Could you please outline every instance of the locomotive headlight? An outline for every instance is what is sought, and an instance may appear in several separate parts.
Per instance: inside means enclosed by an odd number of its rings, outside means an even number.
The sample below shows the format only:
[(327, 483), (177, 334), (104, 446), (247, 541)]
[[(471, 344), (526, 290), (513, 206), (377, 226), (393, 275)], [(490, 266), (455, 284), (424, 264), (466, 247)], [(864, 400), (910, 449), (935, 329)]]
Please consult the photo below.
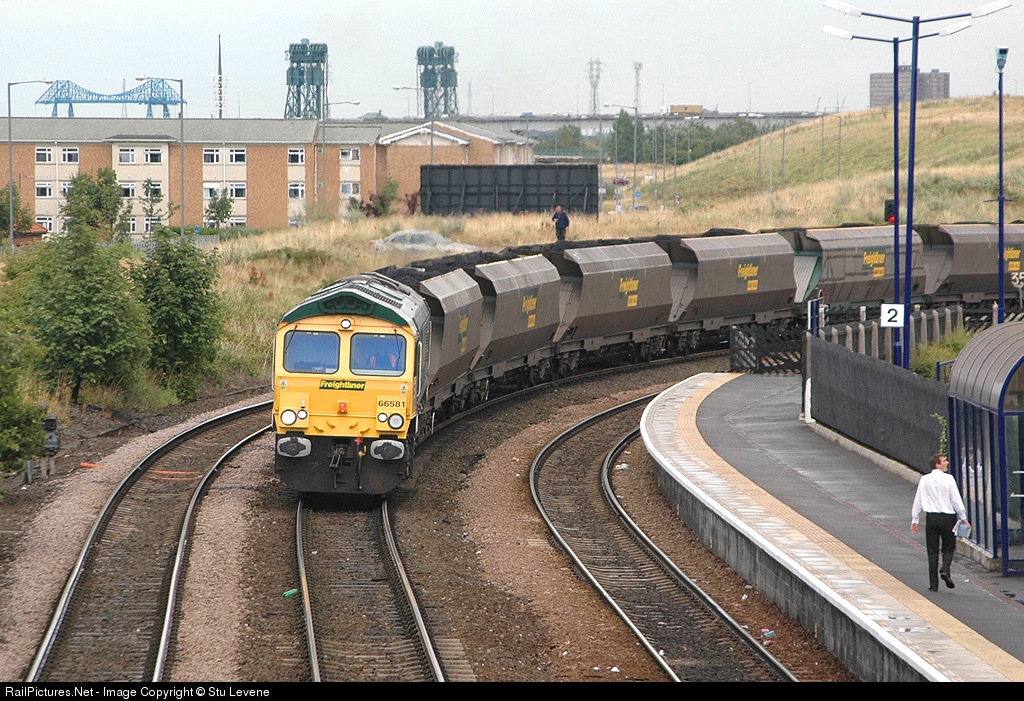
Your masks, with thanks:
[(381, 423), (385, 423), (388, 419), (388, 417), (386, 413), (382, 412), (377, 415), (377, 420)]
[(396, 413), (391, 415), (388, 419), (388, 425), (393, 429), (397, 430), (402, 428), (404, 424), (405, 418), (401, 415)]
[(299, 420), (306, 420), (308, 417), (308, 413), (305, 409), (301, 409), (297, 412), (297, 416)]
[(340, 326), (343, 330), (347, 330), (351, 329), (352, 325), (351, 319), (346, 318), (341, 320)]
[(281, 412), (280, 417), (281, 423), (287, 426), (290, 426), (295, 424), (298, 418), (298, 417), (295, 411), (290, 409), (286, 409)]

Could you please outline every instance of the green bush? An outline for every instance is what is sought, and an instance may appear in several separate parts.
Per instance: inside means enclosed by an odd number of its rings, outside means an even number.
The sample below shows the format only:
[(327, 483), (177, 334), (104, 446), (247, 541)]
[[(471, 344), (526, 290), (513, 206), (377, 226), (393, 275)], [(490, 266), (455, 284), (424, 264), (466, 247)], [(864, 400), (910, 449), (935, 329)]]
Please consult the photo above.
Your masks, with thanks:
[(16, 363), (16, 344), (8, 334), (0, 334), (0, 472), (7, 473), (20, 469), (23, 460), (39, 454), (42, 445), (43, 435), (41, 421), (43, 417), (42, 409), (24, 401), (20, 387), (21, 370)]
[(130, 278), (122, 270), (118, 248), (98, 246), (97, 232), (75, 222), (67, 234), (42, 245), (26, 278), (24, 317), (46, 352), (40, 363), (41, 369), (52, 388), (67, 384), (71, 386), (71, 403), (78, 403), (82, 383), (130, 383), (145, 366), (149, 353), (150, 336), (147, 313)]
[(174, 390), (179, 399), (188, 401), (197, 398), (199, 384), (213, 363), (221, 327), (219, 303), (215, 288), (218, 277), (218, 263), (216, 252), (207, 253), (195, 246), (190, 237), (181, 238), (173, 229), (163, 228), (156, 233), (156, 245), (133, 270), (133, 276), (141, 293), (141, 299), (147, 310), (152, 333), (150, 344), (150, 366), (164, 377), (164, 384)]
[(932, 344), (922, 347), (916, 347), (914, 356), (911, 361), (911, 371), (918, 375), (936, 380), (936, 364), (956, 359), (963, 348), (973, 337), (974, 333), (959, 329), (944, 337), (940, 343)]

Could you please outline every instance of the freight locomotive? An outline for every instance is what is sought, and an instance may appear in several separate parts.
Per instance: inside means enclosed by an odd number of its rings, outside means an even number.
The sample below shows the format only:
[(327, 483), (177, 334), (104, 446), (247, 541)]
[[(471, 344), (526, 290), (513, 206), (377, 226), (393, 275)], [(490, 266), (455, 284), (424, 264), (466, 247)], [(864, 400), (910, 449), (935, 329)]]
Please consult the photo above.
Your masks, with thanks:
[[(568, 242), (449, 257), (342, 279), (312, 295), (282, 317), (275, 339), (275, 470), (284, 483), (301, 492), (385, 494), (411, 475), (417, 439), (431, 433), (436, 422), (487, 399), (492, 384), (530, 385), (571, 374), (591, 359), (619, 354), (636, 362), (695, 349), (706, 339), (722, 336), (732, 324), (755, 324), (778, 329), (799, 323), (808, 298), (819, 297), (833, 313), (861, 306), (875, 307), (893, 298), (893, 236), (891, 227), (856, 226), (830, 229), (791, 229), (723, 236), (714, 231), (697, 238), (665, 235), (644, 239)], [(997, 232), (992, 224), (961, 224), (916, 228), (913, 247), (912, 291), (915, 301), (935, 305), (989, 303), (997, 294)], [(1006, 300), (1017, 301), (1024, 224), (1005, 227)]]

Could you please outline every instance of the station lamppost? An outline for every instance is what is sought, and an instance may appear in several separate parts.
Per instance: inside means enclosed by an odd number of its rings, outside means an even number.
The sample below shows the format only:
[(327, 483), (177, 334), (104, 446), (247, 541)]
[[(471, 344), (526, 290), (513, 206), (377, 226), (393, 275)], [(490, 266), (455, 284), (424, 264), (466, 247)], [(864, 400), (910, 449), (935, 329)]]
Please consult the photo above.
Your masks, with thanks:
[[(904, 42), (911, 41), (912, 37), (903, 38), (895, 37), (888, 39), (854, 34), (827, 24), (821, 31), (842, 39), (891, 43), (893, 48), (893, 259), (894, 303), (899, 305), (902, 292), (900, 270), (900, 203), (899, 124), (899, 99), (900, 91), (899, 68), (899, 45)], [(922, 35), (919, 39), (952, 34), (970, 26), (969, 22), (963, 21), (936, 32)], [(903, 365), (903, 328), (896, 335), (893, 348), (893, 359)]]
[(636, 188), (639, 186), (637, 180), (637, 166), (638, 150), (637, 146), (638, 142), (638, 125), (639, 121), (638, 116), (638, 102), (632, 105), (628, 105), (613, 103), (605, 103), (604, 107), (617, 107), (627, 109), (633, 108), (634, 112), (634, 129), (633, 152), (633, 180), (631, 184), (632, 200), (631, 209), (635, 209), (637, 205)]
[[(904, 341), (900, 366), (908, 370), (910, 363), (910, 319), (912, 280), (914, 180), (916, 137), (916, 119), (918, 56), (919, 41), (922, 37), (920, 31), (921, 25), (933, 22), (985, 16), (1011, 6), (1010, 0), (996, 0), (968, 12), (925, 18), (916, 15), (909, 18), (870, 12), (839, 0), (824, 0), (823, 5), (847, 15), (855, 17), (863, 16), (896, 21), (910, 24), (912, 28), (912, 50), (907, 187), (907, 218), (905, 232), (905, 244), (903, 337)], [(946, 29), (946, 34), (966, 28), (970, 23), (961, 23)]]
[(999, 179), (998, 212), (998, 323), (1002, 324), (1005, 319), (1005, 255), (1004, 244), (1005, 222), (1004, 169), (1004, 105), (1003, 74), (1009, 47), (997, 47), (996, 51), (998, 79), (999, 121)]
[(12, 117), (11, 98), (11, 88), (15, 85), (40, 83), (39, 84), (53, 84), (53, 79), (39, 79), (35, 80), (17, 81), (7, 83), (7, 115), (8, 137), (8, 155), (9, 175), (8, 188), (9, 210), (9, 232), (11, 253), (13, 253), (15, 248), (14, 243), (14, 220), (15, 216), (14, 207), (13, 157)]
[(185, 102), (183, 95), (183, 79), (173, 78), (166, 78), (144, 75), (138, 75), (135, 80), (142, 82), (149, 80), (161, 80), (179, 83), (179, 137), (180, 159), (180, 215), (181, 219), (180, 230), (180, 236), (185, 237), (185, 161), (184, 120), (183, 115)]

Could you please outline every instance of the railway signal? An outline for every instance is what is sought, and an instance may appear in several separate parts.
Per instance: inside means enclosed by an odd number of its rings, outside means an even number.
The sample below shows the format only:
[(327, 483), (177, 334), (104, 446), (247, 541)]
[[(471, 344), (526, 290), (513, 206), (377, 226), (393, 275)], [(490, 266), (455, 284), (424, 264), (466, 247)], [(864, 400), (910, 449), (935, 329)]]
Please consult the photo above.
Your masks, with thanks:
[(886, 199), (884, 205), (884, 219), (886, 223), (895, 223), (895, 199)]

